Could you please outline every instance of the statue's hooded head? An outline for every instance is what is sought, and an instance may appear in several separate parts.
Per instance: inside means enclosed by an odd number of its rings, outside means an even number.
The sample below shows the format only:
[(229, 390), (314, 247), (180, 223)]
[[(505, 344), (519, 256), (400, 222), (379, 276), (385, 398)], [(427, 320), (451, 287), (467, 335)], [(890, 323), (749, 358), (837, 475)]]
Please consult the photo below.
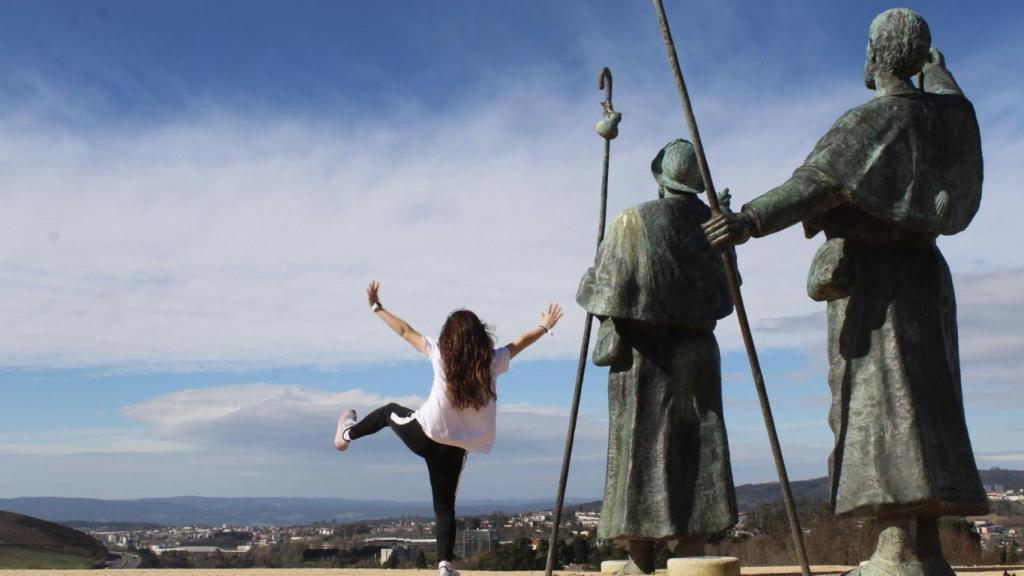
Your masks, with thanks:
[(928, 58), (931, 45), (931, 34), (927, 23), (921, 16), (912, 10), (904, 8), (894, 8), (881, 13), (870, 24), (867, 50), (867, 60), (865, 64), (865, 85), (870, 89), (875, 89), (875, 79), (877, 74), (882, 73), (893, 76), (898, 80), (907, 80), (920, 71)]
[(663, 197), (667, 194), (699, 194), (705, 190), (704, 183), (698, 166), (695, 148), (691, 142), (683, 139), (678, 139), (671, 142), (661, 149), (652, 162), (651, 168), (653, 176), (659, 185), (659, 197)]

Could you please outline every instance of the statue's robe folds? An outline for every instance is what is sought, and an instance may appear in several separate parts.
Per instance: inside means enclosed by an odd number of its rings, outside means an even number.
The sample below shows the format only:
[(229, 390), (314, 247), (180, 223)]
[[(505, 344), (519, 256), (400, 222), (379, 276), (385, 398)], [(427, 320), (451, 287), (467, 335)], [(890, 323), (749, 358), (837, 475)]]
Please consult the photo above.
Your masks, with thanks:
[(742, 208), (754, 218), (754, 236), (764, 236), (801, 220), (809, 237), (823, 230), (828, 239), (811, 266), (807, 292), (817, 300), (828, 300), (828, 347), (832, 401), (829, 420), (836, 437), (830, 465), (832, 507), (836, 514), (869, 515), (892, 513), (929, 516), (982, 514), (987, 510), (986, 496), (978, 474), (966, 426), (961, 389), (955, 298), (949, 269), (935, 242), (937, 235), (963, 231), (976, 213), (981, 196), (982, 161), (979, 131), (973, 108), (943, 69), (931, 77), (933, 93), (915, 92), (879, 97), (844, 114), (818, 144), (791, 179)]
[(625, 210), (615, 219), (592, 267), (583, 277), (577, 297), (578, 303), (603, 321), (594, 354), (595, 363), (609, 366), (609, 438), (607, 472), (599, 537), (616, 539), (666, 539), (718, 533), (734, 525), (738, 518), (722, 406), (719, 350), (713, 332), (716, 321), (731, 313), (732, 306), (719, 253), (710, 247), (699, 226), (710, 217), (710, 210), (697, 196), (686, 194), (648, 202)]

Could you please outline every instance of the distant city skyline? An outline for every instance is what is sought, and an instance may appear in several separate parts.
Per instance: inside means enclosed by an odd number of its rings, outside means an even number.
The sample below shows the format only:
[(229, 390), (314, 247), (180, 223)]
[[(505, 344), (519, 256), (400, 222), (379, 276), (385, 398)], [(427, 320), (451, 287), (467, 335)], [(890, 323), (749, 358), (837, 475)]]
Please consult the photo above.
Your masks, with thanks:
[[(382, 302), (426, 334), (435, 334), (450, 309), (467, 306), (495, 325), (500, 344), (533, 324), (546, 302), (560, 301), (568, 312), (556, 331), (525, 353), (499, 382), (499, 435), (493, 454), (470, 456), (459, 498), (552, 498), (555, 489), (584, 313), (573, 303), (578, 280), (593, 258), (602, 144), (593, 127), (601, 115), (597, 71), (609, 65), (623, 122), (612, 149), (609, 213), (656, 196), (649, 160), (666, 141), (687, 135), (652, 9), (648, 3), (585, 2), (431, 3), (236, 2), (87, 0), (73, 3), (5, 2), (0, 37), (0, 465), (0, 497), (306, 496), (427, 501), (425, 467), (388, 434), (368, 438), (341, 455), (330, 447), (335, 418), (344, 406), (364, 410), (389, 400), (415, 407), (429, 392), (430, 366), (367, 313), (363, 289), (370, 278), (382, 281)], [(735, 206), (782, 182), (841, 112), (871, 97), (860, 81), (868, 23), (890, 3), (671, 2), (666, 2), (715, 182), (731, 189)], [(985, 156), (985, 186), (980, 213), (965, 233), (939, 241), (954, 274), (958, 301), (965, 407), (978, 466), (1024, 469), (1020, 352), (1024, 349), (1024, 252), (1016, 250), (1024, 170), (1024, 80), (1014, 73), (1024, 56), (1018, 36), (1024, 5), (1008, 1), (979, 4), (915, 1), (949, 67), (978, 111)], [(796, 228), (738, 250), (743, 287), (792, 479), (824, 476), (831, 446), (823, 306), (805, 297), (806, 271), (821, 239), (806, 240)], [(732, 317), (719, 323), (727, 423), (736, 483), (775, 481), (770, 453), (736, 327)], [(606, 370), (589, 365), (568, 495), (587, 498), (602, 494), (606, 443)]]

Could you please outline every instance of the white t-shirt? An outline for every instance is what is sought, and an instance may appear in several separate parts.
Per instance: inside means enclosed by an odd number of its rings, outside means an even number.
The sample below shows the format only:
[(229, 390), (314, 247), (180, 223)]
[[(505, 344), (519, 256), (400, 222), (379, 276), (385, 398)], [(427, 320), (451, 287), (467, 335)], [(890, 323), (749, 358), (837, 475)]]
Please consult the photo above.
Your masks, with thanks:
[[(433, 384), (427, 400), (416, 413), (416, 418), (427, 436), (438, 443), (460, 447), (470, 452), (488, 453), (494, 444), (496, 425), (496, 407), (494, 399), (490, 400), (487, 405), (481, 408), (457, 409), (449, 400), (442, 357), (436, 341), (431, 338), (424, 338), (424, 355), (431, 361), (433, 368)], [(508, 347), (494, 349), (490, 370), (493, 387), (496, 382), (497, 376), (508, 371), (511, 357)]]

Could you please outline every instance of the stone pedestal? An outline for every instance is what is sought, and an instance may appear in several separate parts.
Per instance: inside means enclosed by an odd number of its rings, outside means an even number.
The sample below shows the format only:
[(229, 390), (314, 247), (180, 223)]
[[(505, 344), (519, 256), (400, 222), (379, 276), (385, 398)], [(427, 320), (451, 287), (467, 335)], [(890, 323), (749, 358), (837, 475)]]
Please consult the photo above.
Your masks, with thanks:
[(942, 555), (937, 522), (934, 518), (921, 518), (911, 519), (903, 518), (878, 519), (880, 523), (889, 524), (880, 532), (875, 551), (869, 560), (862, 563), (848, 574), (852, 576), (955, 576), (954, 572)]
[(697, 557), (673, 558), (668, 560), (667, 567), (668, 576), (740, 576), (740, 561), (734, 557), (705, 556)]
[(624, 568), (628, 562), (628, 560), (610, 560), (601, 562), (601, 574), (614, 574)]

